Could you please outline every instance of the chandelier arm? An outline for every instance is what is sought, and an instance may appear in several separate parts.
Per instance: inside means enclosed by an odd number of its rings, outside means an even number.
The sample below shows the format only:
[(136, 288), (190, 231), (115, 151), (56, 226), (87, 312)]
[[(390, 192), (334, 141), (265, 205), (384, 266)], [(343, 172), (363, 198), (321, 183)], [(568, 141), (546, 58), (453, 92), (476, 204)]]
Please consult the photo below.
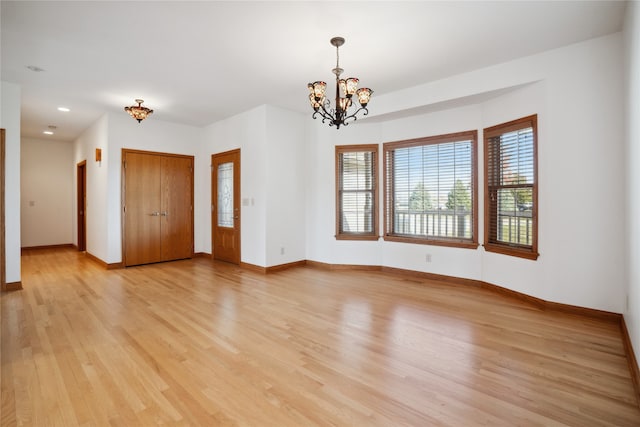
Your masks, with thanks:
[(357, 118), (355, 115), (351, 115), (347, 117), (343, 120), (343, 125), (346, 126), (353, 122), (357, 120)]
[(321, 108), (323, 112), (323, 116), (333, 119), (334, 117), (334, 113), (333, 115), (334, 110), (330, 108), (330, 103), (328, 99), (325, 99), (325, 103), (321, 104)]
[(324, 103), (320, 104), (320, 109), (315, 112), (319, 113), (323, 119), (323, 123), (327, 120), (328, 120), (332, 123), (336, 121), (336, 117), (333, 113), (326, 108), (331, 105), (328, 99), (326, 99)]
[(344, 125), (348, 125), (347, 120), (349, 120), (353, 119), (353, 121), (357, 120), (357, 116), (356, 115), (361, 111), (365, 112), (363, 113), (363, 117), (364, 116), (368, 115), (368, 109), (365, 107), (359, 107), (355, 112), (348, 116), (343, 119)]
[(325, 111), (318, 110), (314, 112), (312, 116), (313, 120), (319, 118), (316, 116), (320, 116), (321, 119), (324, 124), (327, 120), (331, 123), (331, 126), (334, 121), (334, 118)]

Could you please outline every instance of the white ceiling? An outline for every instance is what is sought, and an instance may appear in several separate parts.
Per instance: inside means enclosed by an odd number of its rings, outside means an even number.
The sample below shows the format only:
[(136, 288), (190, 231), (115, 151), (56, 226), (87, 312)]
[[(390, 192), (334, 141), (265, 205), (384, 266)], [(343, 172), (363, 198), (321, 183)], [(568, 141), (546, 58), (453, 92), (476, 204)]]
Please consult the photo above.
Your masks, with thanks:
[[(122, 108), (140, 98), (156, 112), (147, 120), (163, 120), (201, 127), (265, 103), (309, 114), (307, 82), (325, 79), (333, 89), (331, 69), (335, 66), (335, 49), (328, 42), (335, 35), (347, 38), (340, 52), (340, 62), (346, 77), (357, 76), (362, 85), (375, 90), (369, 109), (373, 112), (377, 95), (622, 30), (625, 1), (540, 1), (346, 2), (198, 1), (194, 2), (138, 1), (104, 1), (38, 2), (1, 0), (1, 80), (22, 85), (22, 137), (73, 140), (106, 111), (126, 115)], [(58, 126), (51, 138), (41, 133), (50, 125)], [(72, 109), (68, 114), (56, 111), (59, 105)], [(46, 70), (38, 73), (26, 68), (32, 65)]]

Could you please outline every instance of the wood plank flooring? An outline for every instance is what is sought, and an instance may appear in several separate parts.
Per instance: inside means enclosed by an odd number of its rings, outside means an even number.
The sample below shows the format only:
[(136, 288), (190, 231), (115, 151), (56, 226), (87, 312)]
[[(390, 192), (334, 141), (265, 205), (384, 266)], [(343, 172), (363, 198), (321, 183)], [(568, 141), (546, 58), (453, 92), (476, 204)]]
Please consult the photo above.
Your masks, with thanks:
[(154, 425), (231, 426), (640, 426), (640, 410), (636, 404), (619, 327), (616, 323), (561, 313), (541, 311), (525, 302), (481, 289), (367, 271), (327, 271), (304, 267), (263, 275), (230, 265), (197, 259), (108, 271), (71, 249), (25, 251), (22, 263), (23, 290), (1, 295), (1, 426), (150, 426)]

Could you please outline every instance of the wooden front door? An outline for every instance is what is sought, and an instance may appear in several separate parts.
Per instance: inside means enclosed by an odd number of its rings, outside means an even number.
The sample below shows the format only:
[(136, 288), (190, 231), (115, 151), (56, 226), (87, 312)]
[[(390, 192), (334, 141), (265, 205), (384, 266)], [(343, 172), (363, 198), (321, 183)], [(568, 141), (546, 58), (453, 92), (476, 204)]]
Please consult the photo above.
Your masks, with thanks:
[(212, 155), (212, 247), (214, 259), (236, 264), (240, 263), (240, 170), (240, 149), (223, 153)]
[(142, 152), (131, 150), (123, 150), (123, 261), (126, 266), (189, 258), (193, 255), (193, 157), (167, 154)]
[(77, 245), (79, 251), (86, 251), (86, 160), (77, 164)]

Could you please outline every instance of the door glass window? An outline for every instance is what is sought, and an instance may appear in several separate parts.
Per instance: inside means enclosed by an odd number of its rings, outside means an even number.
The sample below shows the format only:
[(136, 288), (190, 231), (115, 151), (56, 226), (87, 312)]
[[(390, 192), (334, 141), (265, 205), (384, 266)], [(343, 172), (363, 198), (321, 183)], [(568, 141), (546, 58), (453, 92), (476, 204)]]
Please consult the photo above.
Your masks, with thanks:
[(234, 203), (233, 196), (234, 192), (233, 181), (233, 162), (221, 164), (218, 168), (217, 175), (218, 197), (217, 203), (218, 207), (217, 212), (218, 212), (217, 217), (218, 226), (223, 227), (234, 227), (233, 209)]

